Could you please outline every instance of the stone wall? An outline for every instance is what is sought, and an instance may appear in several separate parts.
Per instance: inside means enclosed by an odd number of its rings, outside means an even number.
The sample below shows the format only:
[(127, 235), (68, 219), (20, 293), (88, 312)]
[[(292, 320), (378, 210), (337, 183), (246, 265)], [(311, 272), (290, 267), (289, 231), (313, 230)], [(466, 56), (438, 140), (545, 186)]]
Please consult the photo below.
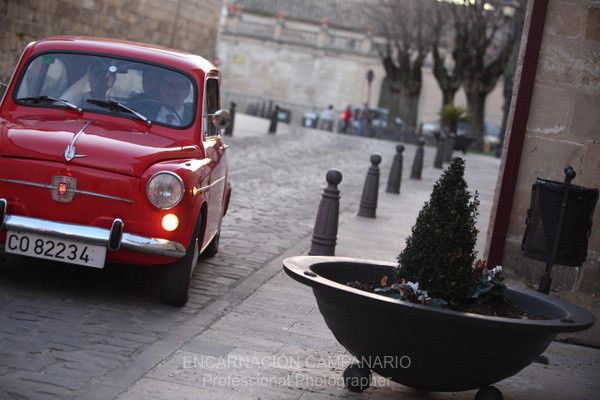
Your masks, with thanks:
[[(380, 39), (371, 37), (367, 34), (338, 29), (325, 29), (320, 25), (287, 20), (283, 21), (271, 17), (246, 13), (230, 13), (224, 21), (219, 37), (217, 54), (221, 62), (225, 100), (234, 100), (242, 105), (242, 112), (246, 103), (268, 100), (273, 100), (292, 110), (294, 122), (298, 122), (305, 111), (320, 110), (331, 103), (339, 111), (348, 104), (362, 105), (367, 97), (366, 73), (370, 69), (374, 71), (370, 104), (375, 107), (378, 102), (382, 83), (385, 73), (375, 47)], [(442, 95), (430, 67), (423, 68), (423, 84), (419, 109), (419, 122), (434, 122), (439, 119), (438, 114), (442, 101)], [(501, 80), (495, 90), (488, 96), (486, 106), (486, 119), (500, 125), (503, 105), (502, 84)], [(463, 90), (457, 93), (456, 104), (467, 106)]]
[[(531, 106), (504, 256), (504, 265), (533, 284), (538, 284), (544, 267), (542, 263), (527, 259), (522, 256), (520, 245), (524, 233), (526, 213), (529, 207), (532, 183), (539, 177), (564, 181), (563, 166), (570, 165), (576, 169), (577, 176), (573, 183), (590, 187), (600, 188), (600, 5), (597, 1), (585, 0), (550, 0)], [(596, 295), (600, 294), (600, 204), (596, 209), (587, 262), (580, 268), (556, 267), (553, 271), (553, 288), (562, 291), (572, 291)], [(496, 191), (497, 200), (499, 186)]]
[(5, 79), (10, 76), (20, 54), (27, 43), (52, 35), (84, 35), (117, 38), (156, 44), (190, 52), (212, 59), (214, 55), (222, 0), (31, 0), (0, 0), (0, 78)]

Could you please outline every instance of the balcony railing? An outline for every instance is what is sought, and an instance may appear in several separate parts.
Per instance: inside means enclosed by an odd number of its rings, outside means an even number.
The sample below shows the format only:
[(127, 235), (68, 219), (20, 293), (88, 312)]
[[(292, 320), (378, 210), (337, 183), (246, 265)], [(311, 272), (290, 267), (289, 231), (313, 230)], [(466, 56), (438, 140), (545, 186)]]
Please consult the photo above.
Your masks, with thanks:
[[(312, 47), (330, 49), (365, 55), (370, 57), (377, 56), (377, 52), (371, 47), (372, 42), (367, 38), (366, 32), (362, 38), (357, 37), (355, 33), (352, 37), (337, 33), (330, 33), (327, 29), (319, 31), (285, 27), (285, 23), (279, 25), (274, 19), (273, 23), (268, 23), (256, 21), (250, 21), (239, 18), (236, 23), (226, 23), (222, 29), (223, 33), (239, 36), (251, 37)], [(364, 43), (370, 43), (366, 47)]]

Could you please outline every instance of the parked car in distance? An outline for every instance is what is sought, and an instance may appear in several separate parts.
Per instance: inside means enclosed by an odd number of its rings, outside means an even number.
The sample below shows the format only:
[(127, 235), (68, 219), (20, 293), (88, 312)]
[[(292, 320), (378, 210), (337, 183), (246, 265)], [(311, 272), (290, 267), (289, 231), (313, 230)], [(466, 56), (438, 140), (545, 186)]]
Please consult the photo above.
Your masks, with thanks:
[[(497, 124), (487, 120), (484, 124), (484, 137), (483, 135), (484, 145), (490, 149), (500, 144), (501, 128)], [(430, 136), (438, 135), (441, 131), (439, 122), (432, 122), (423, 124), (423, 135)], [(470, 123), (462, 121), (458, 123), (457, 135), (462, 136), (471, 134)]]
[[(385, 108), (370, 108), (369, 111), (369, 115), (372, 127), (379, 128), (387, 128), (388, 122), (389, 110)], [(357, 118), (361, 109), (362, 108), (354, 106), (356, 107), (352, 107), (352, 118), (350, 122), (351, 127), (356, 130), (359, 126), (359, 122)], [(395, 123), (396, 127), (402, 127), (402, 121), (399, 117), (395, 117)], [(340, 119), (338, 126), (343, 125)]]
[(318, 124), (319, 118), (319, 116), (317, 112), (313, 111), (308, 111), (303, 114), (302, 127), (303, 125), (303, 127), (316, 129)]
[[(374, 127), (378, 127), (387, 128), (388, 124), (389, 110), (385, 108), (375, 108), (369, 110), (371, 118), (372, 124)], [(394, 123), (398, 127), (402, 125), (402, 121), (399, 117), (395, 117)]]
[(180, 306), (186, 303), (191, 276), (201, 253), (208, 257), (217, 254), (222, 217), (226, 214), (232, 189), (227, 177), (226, 148), (220, 134), (229, 119), (228, 111), (220, 109), (219, 89), (221, 76), (213, 64), (198, 56), (138, 43), (94, 38), (55, 37), (28, 44), (0, 103), (0, 240), (6, 252), (102, 269), (106, 262), (161, 266), (165, 269), (160, 300), (167, 304)]

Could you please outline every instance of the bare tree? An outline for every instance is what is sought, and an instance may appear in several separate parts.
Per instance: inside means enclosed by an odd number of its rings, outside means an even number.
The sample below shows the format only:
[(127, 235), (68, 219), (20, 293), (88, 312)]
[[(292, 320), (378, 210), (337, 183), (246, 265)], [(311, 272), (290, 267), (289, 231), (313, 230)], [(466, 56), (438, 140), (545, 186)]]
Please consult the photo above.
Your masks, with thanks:
[(515, 20), (505, 17), (502, 0), (463, 0), (463, 3), (452, 7), (457, 43), (459, 40), (464, 47), (462, 74), (463, 84), (467, 99), (471, 127), (474, 134), (483, 136), (485, 116), (485, 103), (487, 95), (493, 90), (503, 72), (511, 54), (515, 37)]
[(460, 29), (455, 29), (455, 22), (452, 17), (452, 9), (455, 5), (445, 2), (435, 2), (433, 18), (432, 55), (433, 67), (432, 65), (433, 74), (437, 81), (443, 96), (442, 104), (442, 108), (449, 104), (453, 104), (456, 93), (460, 88), (462, 84), (462, 77), (465, 58), (465, 48), (466, 40), (459, 35), (463, 33)]
[(418, 106), (422, 85), (422, 69), (425, 58), (431, 46), (431, 26), (426, 19), (427, 11), (433, 3), (429, 0), (381, 0), (377, 6), (368, 11), (376, 25), (386, 37), (387, 43), (380, 53), (390, 89), (389, 104), (390, 113), (389, 120), (393, 121), (400, 111), (400, 115), (405, 125), (412, 127), (417, 126)]

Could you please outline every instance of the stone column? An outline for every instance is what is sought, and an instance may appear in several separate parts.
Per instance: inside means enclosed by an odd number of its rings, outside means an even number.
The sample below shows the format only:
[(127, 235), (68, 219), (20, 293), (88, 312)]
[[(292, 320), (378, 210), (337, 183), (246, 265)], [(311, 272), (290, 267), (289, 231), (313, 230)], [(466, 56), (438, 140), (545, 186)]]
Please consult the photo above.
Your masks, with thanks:
[(241, 6), (234, 4), (230, 4), (227, 8), (227, 14), (225, 24), (227, 30), (231, 32), (237, 32), (240, 24), (241, 18)]
[(317, 39), (317, 46), (320, 47), (325, 47), (327, 44), (329, 40), (329, 17), (325, 17), (322, 21), (321, 28), (318, 34)]
[(284, 28), (285, 20), (287, 14), (283, 11), (279, 11), (277, 15), (277, 19), (275, 25), (273, 35), (273, 39), (276, 40), (280, 40), (282, 36)]

